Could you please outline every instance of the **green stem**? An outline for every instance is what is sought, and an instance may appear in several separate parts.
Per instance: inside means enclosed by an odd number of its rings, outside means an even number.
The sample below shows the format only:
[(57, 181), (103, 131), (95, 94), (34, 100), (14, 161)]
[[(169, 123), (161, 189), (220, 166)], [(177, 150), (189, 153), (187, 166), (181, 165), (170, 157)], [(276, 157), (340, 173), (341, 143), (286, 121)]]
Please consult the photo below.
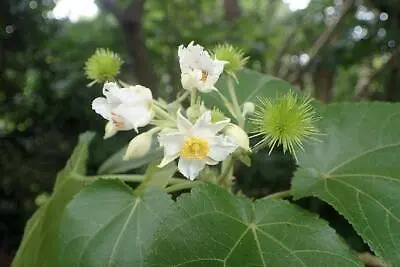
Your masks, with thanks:
[(172, 121), (173, 121), (177, 120), (166, 111), (160, 107), (155, 104), (153, 105), (153, 109), (156, 115), (161, 118)]
[(240, 107), (235, 90), (234, 84), (233, 82), (233, 78), (229, 76), (227, 82), (227, 84), (230, 96), (232, 101), (236, 119), (240, 127), (243, 128), (245, 123)]
[(233, 172), (234, 162), (232, 158), (233, 157), (229, 157), (226, 161), (224, 165), (224, 167), (220, 176), (219, 176), (217, 180), (219, 184), (224, 184), (228, 177), (232, 176)]
[(286, 191), (282, 191), (271, 194), (266, 197), (266, 198), (270, 198), (274, 199), (279, 198), (284, 198), (290, 196), (291, 196), (291, 191), (289, 190), (284, 190)]
[(235, 112), (232, 107), (232, 105), (224, 95), (218, 90), (216, 91), (219, 96), (220, 96), (224, 103), (229, 113), (234, 117), (236, 117)]
[(180, 103), (182, 102), (189, 96), (190, 92), (186, 90), (183, 94), (174, 101), (171, 103)]
[(195, 88), (194, 87), (191, 91), (191, 93), (190, 106), (193, 107), (196, 103), (196, 97), (197, 89)]
[(195, 181), (191, 181), (187, 182), (188, 181), (181, 183), (169, 186), (164, 190), (168, 193), (179, 191), (186, 189), (190, 189), (199, 184), (201, 182)]
[[(145, 175), (138, 175), (118, 174), (103, 175), (87, 176), (82, 175), (74, 173), (73, 172), (73, 177), (78, 180), (87, 181), (89, 181), (97, 179), (107, 179), (111, 180), (116, 179), (122, 180), (128, 182), (141, 182), (145, 179)], [(173, 185), (182, 184), (188, 182), (184, 179), (171, 177), (168, 181), (168, 184)]]

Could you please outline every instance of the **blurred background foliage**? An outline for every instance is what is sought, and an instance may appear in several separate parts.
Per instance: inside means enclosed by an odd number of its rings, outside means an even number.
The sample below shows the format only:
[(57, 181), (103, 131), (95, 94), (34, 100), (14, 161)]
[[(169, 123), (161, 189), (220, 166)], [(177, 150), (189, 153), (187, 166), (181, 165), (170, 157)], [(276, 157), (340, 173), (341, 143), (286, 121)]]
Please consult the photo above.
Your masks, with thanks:
[[(291, 81), (298, 89), (311, 94), (324, 103), (339, 101), (368, 101), (372, 100), (395, 101), (399, 100), (400, 68), (398, 41), (400, 37), (400, 1), (394, 0), (311, 0), (307, 8), (293, 12), (282, 0), (96, 0), (100, 11), (94, 18), (71, 21), (67, 18), (55, 19), (52, 12), (56, 4), (51, 0), (2, 0), (0, 5), (0, 171), (0, 266), (8, 266), (19, 243), (25, 222), (35, 209), (37, 196), (50, 191), (57, 171), (63, 167), (80, 133), (90, 129), (100, 133), (93, 145), (90, 169), (93, 173), (105, 159), (118, 150), (132, 137), (133, 133), (122, 133), (104, 142), (101, 138), (105, 122), (91, 110), (91, 100), (102, 93), (100, 86), (85, 87), (88, 82), (84, 76), (83, 67), (86, 59), (98, 48), (108, 48), (120, 54), (125, 61), (120, 79), (152, 87), (155, 96), (170, 100), (174, 98), (180, 83), (177, 56), (177, 46), (195, 40), (209, 49), (218, 43), (228, 42), (241, 48), (251, 58), (247, 67)], [(295, 166), (293, 160), (278, 151), (269, 156), (264, 153), (253, 156), (253, 168), (238, 167), (237, 175), (237, 189), (254, 197), (259, 197), (288, 187)], [(328, 207), (314, 199), (307, 199), (298, 203), (328, 219), (354, 248), (361, 251), (367, 248), (341, 217)]]

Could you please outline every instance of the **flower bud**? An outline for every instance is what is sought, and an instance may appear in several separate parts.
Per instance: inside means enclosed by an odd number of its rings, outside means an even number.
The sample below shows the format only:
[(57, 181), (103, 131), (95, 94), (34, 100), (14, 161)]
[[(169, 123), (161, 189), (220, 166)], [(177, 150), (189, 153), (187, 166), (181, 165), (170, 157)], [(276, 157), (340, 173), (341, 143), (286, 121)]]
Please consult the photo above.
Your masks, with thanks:
[(194, 71), (192, 71), (190, 72), (181, 74), (181, 79), (182, 87), (187, 90), (191, 90), (200, 86), (199, 83), (201, 76), (199, 78), (199, 74)]
[(107, 139), (115, 135), (118, 131), (113, 122), (111, 121), (107, 122), (107, 123), (105, 127), (104, 139)]
[(147, 132), (140, 134), (135, 137), (129, 142), (128, 147), (125, 154), (123, 158), (123, 160), (128, 160), (137, 158), (142, 157), (149, 152), (150, 149), (152, 144), (152, 134)]
[(245, 102), (243, 105), (243, 114), (245, 115), (250, 114), (255, 112), (255, 104), (251, 102)]
[(234, 142), (236, 142), (236, 144), (242, 148), (247, 151), (251, 151), (249, 144), (249, 138), (247, 134), (243, 129), (238, 126), (234, 124), (231, 123), (227, 126), (226, 126), (224, 130), (226, 135), (233, 139)]

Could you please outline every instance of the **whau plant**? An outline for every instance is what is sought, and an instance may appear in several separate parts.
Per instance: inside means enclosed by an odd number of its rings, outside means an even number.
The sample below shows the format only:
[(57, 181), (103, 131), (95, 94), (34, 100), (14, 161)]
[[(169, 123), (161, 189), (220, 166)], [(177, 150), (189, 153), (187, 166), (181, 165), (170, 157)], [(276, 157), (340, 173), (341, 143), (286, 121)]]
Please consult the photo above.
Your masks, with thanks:
[[(83, 266), (87, 267), (108, 266), (278, 266), (362, 266), (362, 261), (373, 261), (390, 266), (400, 266), (400, 212), (397, 208), (400, 170), (393, 153), (400, 152), (398, 131), (390, 128), (391, 123), (400, 121), (395, 106), (382, 104), (338, 104), (330, 106), (321, 106), (310, 98), (292, 91), (287, 83), (278, 79), (244, 69), (247, 59), (240, 50), (229, 45), (220, 45), (210, 52), (194, 42), (179, 46), (178, 51), (182, 89), (178, 98), (170, 103), (153, 99), (152, 90), (141, 85), (129, 85), (115, 78), (123, 61), (116, 54), (106, 50), (98, 51), (86, 64), (87, 76), (95, 83), (103, 83), (102, 96), (93, 99), (92, 109), (106, 120), (104, 138), (111, 138), (120, 131), (132, 131), (135, 135), (122, 153), (118, 153), (100, 167), (98, 176), (87, 176), (84, 171), (92, 133), (83, 134), (68, 164), (57, 178), (53, 194), (38, 210), (28, 223), (23, 241), (12, 266)], [(242, 162), (249, 166), (252, 153), (263, 151), (265, 156), (278, 147), (295, 158), (299, 167), (289, 190), (272, 194), (256, 201), (251, 201), (233, 190), (236, 177), (235, 167)], [(281, 198), (299, 198), (313, 196), (329, 203), (343, 215), (382, 261), (373, 256), (359, 258), (325, 221)], [(120, 174), (125, 171), (148, 164), (145, 174)], [(170, 194), (188, 190), (173, 201)]]

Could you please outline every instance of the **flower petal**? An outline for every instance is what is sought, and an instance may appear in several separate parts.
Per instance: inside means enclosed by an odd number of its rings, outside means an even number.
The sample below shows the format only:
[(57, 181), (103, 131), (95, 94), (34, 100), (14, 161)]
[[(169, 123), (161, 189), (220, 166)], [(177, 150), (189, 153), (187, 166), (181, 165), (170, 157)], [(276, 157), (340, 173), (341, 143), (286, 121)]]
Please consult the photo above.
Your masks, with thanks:
[(238, 145), (233, 142), (229, 137), (220, 135), (219, 136), (215, 136), (211, 141), (210, 139), (210, 150), (208, 156), (214, 160), (217, 161), (222, 161), (229, 155), (235, 151), (238, 146)]
[(151, 110), (148, 106), (142, 105), (134, 106), (125, 104), (121, 104), (116, 108), (113, 111), (114, 114), (122, 119), (126, 125), (126, 128), (130, 128), (130, 129), (134, 128), (137, 132), (137, 127), (142, 127), (146, 125), (151, 121), (153, 114)]
[(217, 165), (218, 163), (218, 161), (216, 161), (209, 157), (207, 157), (206, 160), (206, 164), (209, 165)]
[(106, 96), (107, 100), (108, 103), (111, 104), (117, 105), (121, 103), (119, 95), (120, 89), (118, 85), (114, 82), (108, 82), (104, 84), (103, 89), (103, 94)]
[(216, 90), (215, 85), (223, 71), (224, 67), (224, 66), (226, 62), (215, 59), (215, 60), (212, 61), (211, 66), (209, 66), (207, 79), (205, 80), (199, 89), (199, 91), (206, 93), (211, 91)]
[(203, 160), (188, 160), (181, 157), (180, 158), (178, 164), (178, 170), (187, 178), (191, 180), (193, 180), (198, 176), (200, 172), (205, 166), (206, 162)]
[(159, 133), (158, 138), (158, 139), (160, 146), (164, 147), (164, 155), (167, 156), (179, 154), (180, 151), (185, 140), (185, 135), (177, 131), (173, 131), (175, 132), (166, 132), (168, 133), (163, 132)]
[(108, 121), (105, 127), (105, 132), (103, 138), (106, 139), (107, 139), (115, 135), (118, 131), (118, 129), (112, 121)]
[(158, 166), (160, 168), (164, 167), (165, 166), (174, 160), (178, 157), (179, 157), (179, 154), (174, 154), (176, 155), (164, 155), (164, 156), (161, 162)]
[(121, 102), (125, 104), (134, 105), (142, 105), (147, 104), (150, 106), (152, 103), (152, 94), (150, 89), (146, 87), (139, 85), (134, 85), (136, 86), (131, 86), (126, 88), (122, 88), (118, 96), (119, 97)]
[(97, 97), (99, 98), (95, 98), (92, 103), (92, 108), (95, 112), (99, 114), (104, 118), (108, 120), (112, 119), (111, 118), (111, 105), (107, 102), (106, 98), (102, 97)]
[(190, 131), (193, 126), (191, 122), (184, 117), (181, 113), (181, 110), (178, 110), (177, 115), (177, 126), (180, 132), (186, 133)]
[(230, 120), (231, 119), (228, 119), (214, 123), (211, 122), (211, 111), (207, 111), (199, 118), (198, 118), (194, 125), (192, 129), (192, 133), (193, 135), (202, 137), (207, 138), (214, 136), (216, 134), (229, 124)]

